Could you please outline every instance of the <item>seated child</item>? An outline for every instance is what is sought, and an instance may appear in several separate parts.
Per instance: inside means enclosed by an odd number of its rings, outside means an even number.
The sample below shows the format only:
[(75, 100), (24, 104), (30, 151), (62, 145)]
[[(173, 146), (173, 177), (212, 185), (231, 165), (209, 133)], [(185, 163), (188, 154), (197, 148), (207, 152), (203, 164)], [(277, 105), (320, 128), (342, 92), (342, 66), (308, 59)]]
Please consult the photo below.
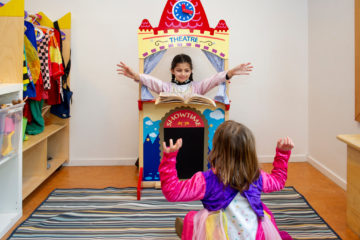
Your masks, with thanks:
[(212, 168), (205, 172), (197, 172), (189, 180), (179, 181), (176, 169), (176, 156), (182, 145), (182, 139), (178, 139), (175, 145), (171, 139), (169, 148), (163, 143), (164, 154), (159, 169), (162, 191), (167, 200), (172, 202), (181, 201), (192, 201), (201, 200), (205, 209), (198, 212), (192, 210), (186, 215), (182, 225), (182, 220), (178, 218), (176, 222), (177, 232), (184, 239), (230, 239), (263, 240), (292, 239), (288, 233), (279, 231), (272, 213), (261, 201), (261, 192), (267, 193), (280, 190), (284, 187), (287, 176), (287, 168), (292, 148), (295, 146), (289, 136), (278, 140), (274, 162), (274, 168), (270, 174), (260, 170), (256, 153), (254, 136), (247, 127), (234, 121), (226, 121), (219, 126), (213, 137), (213, 147), (208, 158)]

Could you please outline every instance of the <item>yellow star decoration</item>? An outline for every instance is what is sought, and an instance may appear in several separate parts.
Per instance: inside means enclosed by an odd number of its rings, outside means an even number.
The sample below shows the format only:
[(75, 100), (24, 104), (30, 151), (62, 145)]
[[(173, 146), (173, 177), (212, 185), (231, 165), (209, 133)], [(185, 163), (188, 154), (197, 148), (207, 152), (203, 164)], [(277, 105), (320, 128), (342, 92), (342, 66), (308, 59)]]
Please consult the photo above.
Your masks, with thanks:
[(146, 141), (150, 141), (149, 137), (148, 139), (147, 137)]
[(213, 124), (210, 124), (210, 127), (213, 127)]

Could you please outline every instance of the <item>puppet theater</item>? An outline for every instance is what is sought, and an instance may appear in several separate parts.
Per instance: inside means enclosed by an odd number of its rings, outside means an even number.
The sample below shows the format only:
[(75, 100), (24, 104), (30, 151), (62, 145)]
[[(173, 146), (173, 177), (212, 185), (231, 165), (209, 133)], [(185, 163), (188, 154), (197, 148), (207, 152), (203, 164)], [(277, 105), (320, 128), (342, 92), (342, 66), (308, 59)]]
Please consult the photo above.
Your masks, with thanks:
[[(139, 111), (139, 168), (138, 199), (140, 199), (141, 187), (149, 187), (160, 186), (158, 169), (161, 159), (163, 141), (168, 143), (170, 139), (182, 138), (185, 142), (178, 156), (177, 168), (179, 179), (186, 179), (191, 177), (195, 172), (207, 170), (208, 166), (207, 160), (208, 154), (212, 148), (212, 138), (217, 127), (228, 118), (230, 103), (228, 96), (228, 82), (219, 85), (215, 99), (216, 107), (206, 105), (194, 104), (172, 103), (155, 104), (155, 97), (146, 87), (140, 85), (138, 105)], [(215, 28), (210, 28), (203, 6), (199, 0), (188, 1), (184, 0), (168, 0), (164, 9), (158, 26), (154, 28), (147, 19), (143, 20), (138, 30), (138, 50), (140, 73), (150, 74), (169, 48), (193, 48), (203, 52), (217, 72), (225, 71), (228, 67), (229, 29), (224, 20), (220, 20)]]

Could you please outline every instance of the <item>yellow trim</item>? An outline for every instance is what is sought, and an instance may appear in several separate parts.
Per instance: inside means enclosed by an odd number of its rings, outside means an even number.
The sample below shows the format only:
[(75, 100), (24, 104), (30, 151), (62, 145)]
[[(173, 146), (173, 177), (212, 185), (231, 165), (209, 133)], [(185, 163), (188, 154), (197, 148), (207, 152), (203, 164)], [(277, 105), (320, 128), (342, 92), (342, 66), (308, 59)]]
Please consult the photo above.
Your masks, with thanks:
[(169, 29), (166, 33), (162, 30), (158, 31), (156, 35), (153, 30), (147, 31), (142, 30), (138, 30), (138, 56), (140, 59), (145, 58), (155, 53), (169, 48), (184, 47), (189, 47), (196, 48), (210, 52), (218, 56), (223, 59), (228, 59), (229, 37), (229, 31), (225, 32), (215, 31), (213, 35), (210, 34), (210, 32), (206, 31), (202, 33), (200, 30), (193, 30), (191, 33), (190, 29), (179, 29), (177, 32), (173, 29)]
[[(60, 29), (70, 29), (71, 27), (71, 14), (70, 12), (68, 13), (58, 20), (59, 25)], [(41, 12), (37, 13), (42, 16), (42, 19), (40, 20), (38, 20), (40, 24), (40, 25), (53, 28), (54, 27), (53, 22), (50, 18), (47, 17), (45, 13)]]
[(264, 210), (264, 215), (266, 215), (271, 221), (271, 215), (265, 211)]
[(47, 27), (53, 28), (54, 27), (53, 22), (51, 19), (46, 16), (47, 15), (42, 12), (37, 13), (42, 16), (42, 19), (38, 19), (38, 20), (40, 24), (41, 25)]
[(10, 1), (0, 8), (0, 16), (20, 17), (24, 17), (24, 0), (12, 0)]
[(71, 14), (70, 12), (68, 13), (58, 20), (59, 25), (60, 29), (71, 29)]
[(221, 211), (222, 215), (223, 224), (226, 237), (227, 240), (228, 240), (230, 239), (228, 235), (228, 223), (226, 215), (223, 211)]

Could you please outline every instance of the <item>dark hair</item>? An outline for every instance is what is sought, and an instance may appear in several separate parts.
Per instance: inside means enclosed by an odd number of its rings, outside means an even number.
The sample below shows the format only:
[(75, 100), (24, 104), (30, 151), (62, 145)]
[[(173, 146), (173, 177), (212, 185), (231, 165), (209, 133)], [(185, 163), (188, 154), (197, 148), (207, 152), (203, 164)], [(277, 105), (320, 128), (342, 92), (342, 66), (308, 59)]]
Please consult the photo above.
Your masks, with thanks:
[[(193, 68), (191, 57), (185, 54), (177, 54), (173, 59), (171, 65), (171, 70), (174, 70), (177, 65), (177, 64), (182, 63), (188, 63), (190, 66), (191, 71)], [(171, 81), (175, 83), (175, 76), (173, 73), (172, 76)], [(191, 72), (189, 79), (191, 81), (193, 81), (193, 75)]]
[(211, 167), (215, 169), (216, 174), (225, 186), (229, 185), (233, 188), (238, 190), (242, 193), (244, 191), (249, 189), (250, 184), (260, 177), (260, 170), (257, 157), (255, 145), (255, 139), (251, 131), (245, 126), (234, 121), (229, 120), (221, 124), (216, 131), (213, 138), (213, 147), (209, 156), (209, 160)]

